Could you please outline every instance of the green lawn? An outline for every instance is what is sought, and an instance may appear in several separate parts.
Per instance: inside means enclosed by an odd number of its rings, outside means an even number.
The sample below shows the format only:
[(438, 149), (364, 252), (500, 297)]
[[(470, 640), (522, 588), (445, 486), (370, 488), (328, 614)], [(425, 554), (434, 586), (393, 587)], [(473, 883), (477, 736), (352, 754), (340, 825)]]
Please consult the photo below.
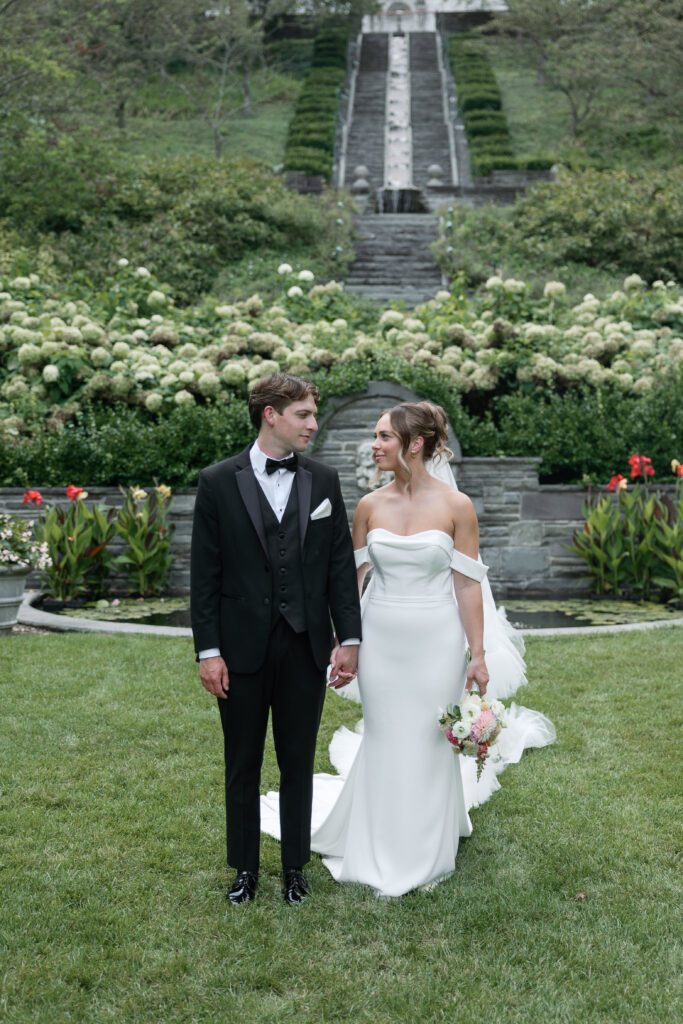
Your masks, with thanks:
[[(462, 844), (454, 877), (432, 892), (382, 902), (360, 887), (338, 887), (315, 857), (310, 867), (315, 899), (297, 911), (284, 906), (279, 895), (278, 845), (265, 841), (260, 896), (254, 905), (236, 910), (226, 906), (220, 729), (215, 706), (199, 687), (189, 641), (141, 638), (17, 635), (0, 640), (1, 853), (0, 1018), (9, 1024), (75, 1022), (227, 1022), (473, 1022), (529, 1024), (675, 1022), (681, 963), (675, 937), (681, 896), (674, 849), (681, 809), (674, 722), (681, 708), (683, 630), (674, 628), (602, 638), (539, 639), (529, 644), (530, 685), (521, 700), (554, 718), (559, 742), (506, 771), (502, 791), (473, 814), (475, 834)], [(326, 744), (337, 724), (354, 722), (357, 707), (328, 695), (318, 765), (327, 768)], [(263, 784), (276, 785), (274, 759), (269, 750)]]

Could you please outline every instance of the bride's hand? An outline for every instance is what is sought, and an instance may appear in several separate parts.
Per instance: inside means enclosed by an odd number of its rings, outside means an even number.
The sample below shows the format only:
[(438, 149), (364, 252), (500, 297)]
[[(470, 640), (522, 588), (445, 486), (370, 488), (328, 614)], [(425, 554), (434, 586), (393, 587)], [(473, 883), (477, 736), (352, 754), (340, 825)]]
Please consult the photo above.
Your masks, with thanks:
[(476, 683), (481, 695), (485, 696), (489, 680), (489, 674), (486, 665), (485, 659), (483, 654), (471, 658), (467, 671), (465, 690), (470, 693), (475, 683)]

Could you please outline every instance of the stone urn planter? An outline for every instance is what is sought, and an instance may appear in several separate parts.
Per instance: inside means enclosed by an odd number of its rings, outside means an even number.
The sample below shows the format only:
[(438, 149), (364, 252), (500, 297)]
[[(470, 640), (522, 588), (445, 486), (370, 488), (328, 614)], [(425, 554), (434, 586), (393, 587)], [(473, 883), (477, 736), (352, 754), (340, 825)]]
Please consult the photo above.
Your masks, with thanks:
[(17, 621), (17, 613), (22, 602), (26, 581), (31, 571), (29, 565), (12, 568), (0, 567), (0, 632), (9, 631)]

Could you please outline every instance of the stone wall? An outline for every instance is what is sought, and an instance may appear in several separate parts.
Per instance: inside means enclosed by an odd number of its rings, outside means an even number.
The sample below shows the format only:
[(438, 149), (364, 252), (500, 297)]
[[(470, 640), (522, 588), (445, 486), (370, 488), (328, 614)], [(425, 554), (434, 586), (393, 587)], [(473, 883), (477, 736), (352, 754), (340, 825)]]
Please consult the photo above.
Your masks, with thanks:
[[(582, 522), (581, 508), (585, 493), (582, 488), (538, 485), (538, 458), (464, 458), (457, 439), (451, 432), (448, 444), (454, 453), (453, 468), (460, 488), (472, 498), (479, 518), (482, 556), (490, 568), (490, 579), (497, 598), (526, 594), (569, 596), (589, 593), (590, 582), (582, 562), (567, 550), (573, 532)], [(367, 458), (375, 424), (383, 410), (399, 402), (416, 400), (419, 396), (392, 382), (372, 382), (366, 392), (329, 401), (322, 417), (313, 456), (337, 468), (349, 517), (367, 488), (365, 482), (370, 474)], [(194, 490), (175, 491), (170, 516), (176, 528), (173, 541), (174, 561), (170, 582), (172, 593), (186, 593), (189, 586), (189, 553)], [(35, 509), (22, 507), (22, 489), (0, 489), (0, 510), (35, 517)], [(120, 505), (121, 495), (117, 488), (88, 488), (89, 496), (109, 507)], [(63, 489), (40, 488), (47, 502), (67, 502)], [(125, 577), (116, 576), (113, 588), (120, 593), (125, 588)]]

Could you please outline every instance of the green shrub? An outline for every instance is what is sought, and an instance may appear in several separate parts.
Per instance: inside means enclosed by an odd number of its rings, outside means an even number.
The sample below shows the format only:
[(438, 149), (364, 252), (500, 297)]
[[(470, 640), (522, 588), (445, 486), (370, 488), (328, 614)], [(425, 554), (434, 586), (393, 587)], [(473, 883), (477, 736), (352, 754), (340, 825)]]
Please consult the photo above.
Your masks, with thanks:
[(345, 31), (329, 29), (321, 32), (316, 38), (310, 70), (305, 79), (290, 125), (284, 160), (284, 168), (324, 176), (327, 180), (331, 177), (339, 95), (345, 79), (347, 41), (348, 37)]
[[(463, 272), (471, 285), (479, 283), (503, 266), (526, 277), (542, 274), (545, 279), (558, 274), (564, 281), (579, 274), (585, 291), (595, 289), (599, 273), (622, 276), (635, 272), (647, 280), (683, 280), (683, 168), (653, 170), (646, 176), (634, 175), (622, 170), (561, 172), (559, 183), (541, 183), (530, 189), (509, 208), (458, 210), (445, 245), (437, 250), (443, 269), (450, 275)], [(507, 165), (527, 170), (547, 170), (552, 160), (546, 156), (511, 160), (475, 150), (473, 171), (484, 176)]]
[[(218, 276), (245, 258), (286, 250), (289, 257), (308, 246), (311, 260), (322, 259), (332, 269), (330, 254), (337, 244), (348, 245), (348, 229), (341, 232), (330, 207), (286, 190), (282, 179), (255, 161), (187, 157), (147, 163), (111, 164), (96, 199), (89, 200), (87, 190), (77, 220), (61, 218), (62, 230), (45, 231), (45, 212), (51, 200), (54, 210), (65, 210), (73, 200), (67, 184), (65, 197), (61, 197), (62, 179), (56, 175), (51, 191), (48, 182), (35, 182), (12, 177), (14, 192), (10, 202), (0, 166), (0, 195), (4, 195), (5, 220), (0, 222), (1, 249), (0, 270), (22, 273), (38, 269), (44, 280), (57, 277), (72, 279), (84, 295), (92, 292), (109, 276), (115, 255), (124, 255), (132, 262), (149, 267), (161, 281), (168, 282), (181, 305), (195, 300), (213, 288)], [(312, 173), (330, 174), (332, 144), (320, 137), (314, 146), (298, 148), (303, 159), (296, 164)]]

